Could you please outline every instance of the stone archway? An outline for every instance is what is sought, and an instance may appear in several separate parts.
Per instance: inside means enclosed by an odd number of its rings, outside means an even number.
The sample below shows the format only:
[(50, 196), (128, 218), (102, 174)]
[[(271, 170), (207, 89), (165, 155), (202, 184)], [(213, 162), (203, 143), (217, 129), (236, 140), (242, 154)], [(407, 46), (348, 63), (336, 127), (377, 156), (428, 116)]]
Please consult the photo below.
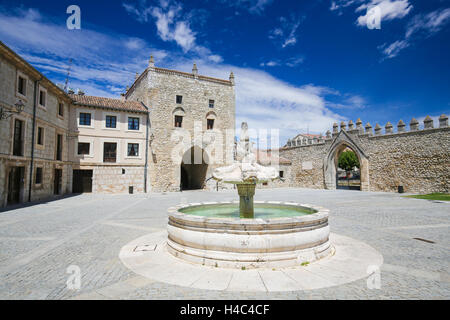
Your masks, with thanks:
[(348, 147), (354, 151), (360, 162), (360, 186), (361, 191), (369, 191), (369, 161), (367, 156), (359, 144), (352, 139), (345, 131), (341, 131), (332, 143), (331, 147), (330, 147), (324, 160), (324, 183), (326, 189), (335, 190), (336, 188), (336, 174), (338, 157), (341, 152)]
[(208, 156), (206, 152), (201, 148), (197, 146), (193, 146), (186, 151), (183, 156), (180, 166), (180, 188), (183, 190), (188, 190), (203, 189), (205, 186), (206, 178), (208, 170)]

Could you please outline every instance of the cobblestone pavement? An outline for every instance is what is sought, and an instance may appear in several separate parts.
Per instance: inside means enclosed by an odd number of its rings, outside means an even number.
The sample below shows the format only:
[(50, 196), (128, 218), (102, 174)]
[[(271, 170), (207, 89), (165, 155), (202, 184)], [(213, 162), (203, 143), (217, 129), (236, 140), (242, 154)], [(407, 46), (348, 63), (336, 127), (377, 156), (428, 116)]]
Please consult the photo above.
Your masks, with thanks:
[[(246, 299), (450, 299), (449, 253), (450, 235), (450, 204), (418, 199), (405, 198), (398, 194), (335, 190), (287, 189), (257, 190), (255, 200), (269, 200), (292, 201), (320, 205), (331, 210), (329, 222), (332, 232), (351, 237), (363, 241), (378, 250), (384, 256), (384, 263), (381, 268), (381, 289), (368, 289), (366, 278), (340, 286), (308, 291), (282, 292), (277, 293), (227, 292), (194, 289), (166, 284), (141, 277), (125, 267), (118, 258), (120, 248), (132, 240), (149, 233), (164, 230), (167, 222), (167, 208), (182, 202), (215, 201), (237, 200), (236, 190), (216, 192), (198, 191), (133, 195), (79, 195), (55, 201), (0, 212), (0, 299)], [(66, 283), (68, 277), (67, 268), (72, 265), (79, 266), (82, 276), (80, 290), (68, 290)], [(429, 240), (435, 243), (418, 240), (413, 238)]]

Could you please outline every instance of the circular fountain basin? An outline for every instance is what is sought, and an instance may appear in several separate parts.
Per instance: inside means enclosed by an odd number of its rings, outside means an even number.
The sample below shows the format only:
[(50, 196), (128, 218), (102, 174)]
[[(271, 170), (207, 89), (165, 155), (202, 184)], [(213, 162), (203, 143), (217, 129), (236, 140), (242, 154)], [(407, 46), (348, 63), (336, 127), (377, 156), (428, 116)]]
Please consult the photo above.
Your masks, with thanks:
[(322, 258), (332, 253), (333, 249), (329, 241), (328, 210), (318, 206), (288, 202), (268, 201), (254, 201), (255, 219), (239, 219), (239, 202), (234, 202), (213, 202), (193, 203), (177, 206), (169, 209), (168, 235), (167, 247), (169, 252), (176, 257), (190, 262), (219, 267), (240, 269), (286, 267), (309, 263)]

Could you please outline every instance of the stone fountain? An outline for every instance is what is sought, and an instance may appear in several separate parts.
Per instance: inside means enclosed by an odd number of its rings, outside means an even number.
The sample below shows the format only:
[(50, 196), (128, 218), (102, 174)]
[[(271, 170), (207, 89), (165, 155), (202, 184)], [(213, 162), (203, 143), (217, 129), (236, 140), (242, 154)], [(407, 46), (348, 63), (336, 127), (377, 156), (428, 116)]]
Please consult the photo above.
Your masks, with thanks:
[(236, 162), (229, 166), (218, 168), (212, 174), (216, 180), (237, 185), (240, 200), (231, 202), (209, 202), (180, 205), (169, 209), (169, 215), (167, 249), (173, 255), (186, 261), (219, 267), (236, 268), (286, 267), (309, 263), (332, 253), (333, 249), (329, 241), (328, 210), (321, 207), (293, 202), (267, 201), (254, 201), (256, 184), (278, 179), (278, 173), (275, 167), (265, 167), (258, 164), (249, 140), (247, 123), (242, 123), (240, 140), (236, 147)]
[(255, 193), (256, 183), (262, 183), (279, 178), (276, 168), (272, 167), (266, 167), (259, 165), (256, 161), (256, 157), (252, 150), (252, 146), (249, 140), (248, 130), (248, 126), (246, 122), (242, 122), (240, 140), (236, 147), (236, 160), (237, 162), (229, 166), (218, 168), (213, 172), (213, 179), (227, 183), (236, 184), (240, 198), (240, 204), (239, 209), (241, 218), (254, 218), (254, 205), (253, 197)]

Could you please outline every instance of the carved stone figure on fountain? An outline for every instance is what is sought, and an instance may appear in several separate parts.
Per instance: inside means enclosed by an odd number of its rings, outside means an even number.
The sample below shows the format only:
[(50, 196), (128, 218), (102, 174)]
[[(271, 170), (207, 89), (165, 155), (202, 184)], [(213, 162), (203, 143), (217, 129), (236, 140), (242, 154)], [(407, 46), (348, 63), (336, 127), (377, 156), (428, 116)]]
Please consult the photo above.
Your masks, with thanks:
[(245, 182), (252, 183), (264, 182), (278, 178), (278, 173), (275, 167), (265, 167), (258, 164), (256, 160), (256, 157), (252, 149), (252, 142), (250, 142), (248, 131), (248, 126), (246, 122), (243, 122), (241, 126), (240, 140), (236, 145), (236, 160), (237, 162), (229, 166), (218, 168), (213, 172), (213, 177), (217, 180), (229, 183), (237, 184)]
[(253, 198), (255, 191), (256, 183), (264, 182), (278, 178), (278, 171), (273, 167), (265, 167), (258, 164), (252, 149), (252, 144), (250, 141), (248, 133), (248, 126), (246, 122), (243, 122), (241, 126), (240, 140), (236, 145), (236, 160), (237, 162), (229, 166), (218, 168), (213, 172), (213, 178), (226, 183), (232, 183), (237, 185), (238, 193), (240, 197), (240, 212), (241, 218), (254, 218)]

